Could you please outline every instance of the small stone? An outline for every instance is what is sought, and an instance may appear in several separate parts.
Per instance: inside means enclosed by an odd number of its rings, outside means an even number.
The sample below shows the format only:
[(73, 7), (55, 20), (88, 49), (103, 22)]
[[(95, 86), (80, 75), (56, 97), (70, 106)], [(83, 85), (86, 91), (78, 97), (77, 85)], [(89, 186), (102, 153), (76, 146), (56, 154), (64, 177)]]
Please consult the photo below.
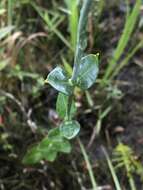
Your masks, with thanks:
[(114, 133), (122, 133), (126, 130), (121, 126), (118, 126), (114, 129)]

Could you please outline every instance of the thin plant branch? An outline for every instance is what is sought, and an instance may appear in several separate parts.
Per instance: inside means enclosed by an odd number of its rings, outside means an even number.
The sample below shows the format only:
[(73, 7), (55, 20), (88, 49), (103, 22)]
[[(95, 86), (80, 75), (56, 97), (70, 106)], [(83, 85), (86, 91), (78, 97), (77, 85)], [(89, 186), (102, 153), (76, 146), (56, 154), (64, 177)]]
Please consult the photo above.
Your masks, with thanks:
[(5, 90), (0, 90), (0, 95), (4, 96), (14, 102), (20, 109), (20, 110), (22, 113), (27, 123), (27, 124), (30, 128), (33, 133), (35, 133), (35, 132), (37, 129), (38, 128), (36, 124), (31, 118), (30, 115), (31, 117), (31, 108), (27, 113), (25, 109), (25, 108), (19, 100), (12, 94), (8, 92), (3, 91)]

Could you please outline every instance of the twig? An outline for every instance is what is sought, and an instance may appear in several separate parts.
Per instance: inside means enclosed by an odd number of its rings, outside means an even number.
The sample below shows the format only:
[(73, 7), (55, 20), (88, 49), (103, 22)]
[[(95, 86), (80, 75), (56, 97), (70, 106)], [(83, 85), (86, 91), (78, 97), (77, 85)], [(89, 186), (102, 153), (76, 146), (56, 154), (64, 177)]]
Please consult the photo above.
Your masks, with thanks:
[(9, 99), (13, 101), (20, 109), (20, 110), (22, 113), (27, 123), (27, 124), (30, 128), (33, 133), (35, 133), (35, 132), (37, 129), (38, 128), (36, 124), (31, 118), (30, 115), (31, 117), (31, 108), (28, 112), (28, 114), (26, 111), (24, 107), (20, 101), (12, 94), (3, 90), (0, 89), (0, 95), (4, 96)]

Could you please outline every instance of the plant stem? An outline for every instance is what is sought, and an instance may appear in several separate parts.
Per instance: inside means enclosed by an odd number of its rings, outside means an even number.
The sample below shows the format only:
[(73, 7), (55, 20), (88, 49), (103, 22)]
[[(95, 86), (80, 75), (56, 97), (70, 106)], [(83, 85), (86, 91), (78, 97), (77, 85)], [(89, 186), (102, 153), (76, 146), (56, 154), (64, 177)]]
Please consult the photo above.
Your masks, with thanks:
[(80, 62), (81, 59), (83, 55), (83, 53), (86, 47), (87, 42), (86, 35), (86, 28), (88, 17), (88, 12), (89, 14), (91, 4), (93, 0), (84, 0), (82, 9), (81, 10), (80, 18), (79, 19), (78, 30), (77, 39), (76, 50), (75, 54), (74, 65), (72, 77), (72, 81), (74, 82), (76, 80), (78, 73)]
[(73, 99), (73, 95), (72, 95), (68, 97), (68, 100), (67, 107), (65, 120), (69, 120), (67, 121), (71, 120), (71, 113), (70, 115), (72, 103)]
[(128, 162), (128, 159), (126, 158), (126, 154), (123, 150), (122, 152), (124, 164), (127, 172), (128, 180), (129, 178), (129, 183), (131, 190), (136, 190), (136, 186), (131, 172), (131, 168)]
[[(75, 56), (74, 61), (74, 66), (71, 80), (73, 84), (74, 84), (77, 78), (80, 64), (80, 61), (83, 55), (83, 53), (86, 47), (87, 42), (86, 33), (86, 28), (88, 17), (88, 12), (89, 14), (91, 4), (93, 0), (84, 0), (80, 15), (78, 27), (77, 39), (76, 48)], [(73, 97), (73, 95), (71, 95), (71, 97), (70, 95), (68, 99), (67, 112), (66, 116), (69, 120), (70, 118), (70, 113)], [(74, 92), (74, 89), (73, 90)]]
[(13, 3), (12, 0), (8, 0), (8, 25), (12, 25), (12, 13), (13, 9), (12, 11), (13, 7)]
[(117, 176), (115, 169), (112, 163), (112, 161), (109, 156), (105, 148), (103, 146), (102, 149), (107, 161), (109, 169), (110, 169), (110, 172), (112, 176), (116, 189), (117, 190), (121, 190), (121, 188), (118, 177)]

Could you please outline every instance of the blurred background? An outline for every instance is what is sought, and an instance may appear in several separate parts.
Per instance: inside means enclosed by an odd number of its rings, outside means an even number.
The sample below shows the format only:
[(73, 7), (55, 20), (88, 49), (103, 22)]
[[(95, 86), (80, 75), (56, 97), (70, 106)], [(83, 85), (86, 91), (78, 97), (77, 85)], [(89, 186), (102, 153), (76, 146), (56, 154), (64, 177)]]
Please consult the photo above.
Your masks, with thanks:
[(143, 189), (143, 104), (143, 2), (139, 0), (93, 0), (93, 4), (90, 12), (88, 16), (88, 22), (87, 33), (88, 45), (85, 52), (90, 53), (100, 53), (100, 73), (96, 83), (92, 88), (85, 92), (78, 89), (75, 92), (75, 98), (77, 110), (76, 118), (82, 126), (78, 139), (72, 140), (72, 152), (69, 154), (59, 154), (57, 159), (53, 162), (49, 162), (44, 160), (38, 164), (25, 165), (22, 161), (24, 156), (27, 151), (33, 144), (37, 143), (48, 134), (48, 130), (60, 125), (60, 120), (56, 112), (56, 107), (57, 91), (50, 86), (44, 83), (48, 73), (59, 64), (70, 74), (72, 73), (73, 60), (76, 43), (78, 21), (83, 0), (1, 0), (0, 3), (0, 190), (96, 190), (139, 190)]

